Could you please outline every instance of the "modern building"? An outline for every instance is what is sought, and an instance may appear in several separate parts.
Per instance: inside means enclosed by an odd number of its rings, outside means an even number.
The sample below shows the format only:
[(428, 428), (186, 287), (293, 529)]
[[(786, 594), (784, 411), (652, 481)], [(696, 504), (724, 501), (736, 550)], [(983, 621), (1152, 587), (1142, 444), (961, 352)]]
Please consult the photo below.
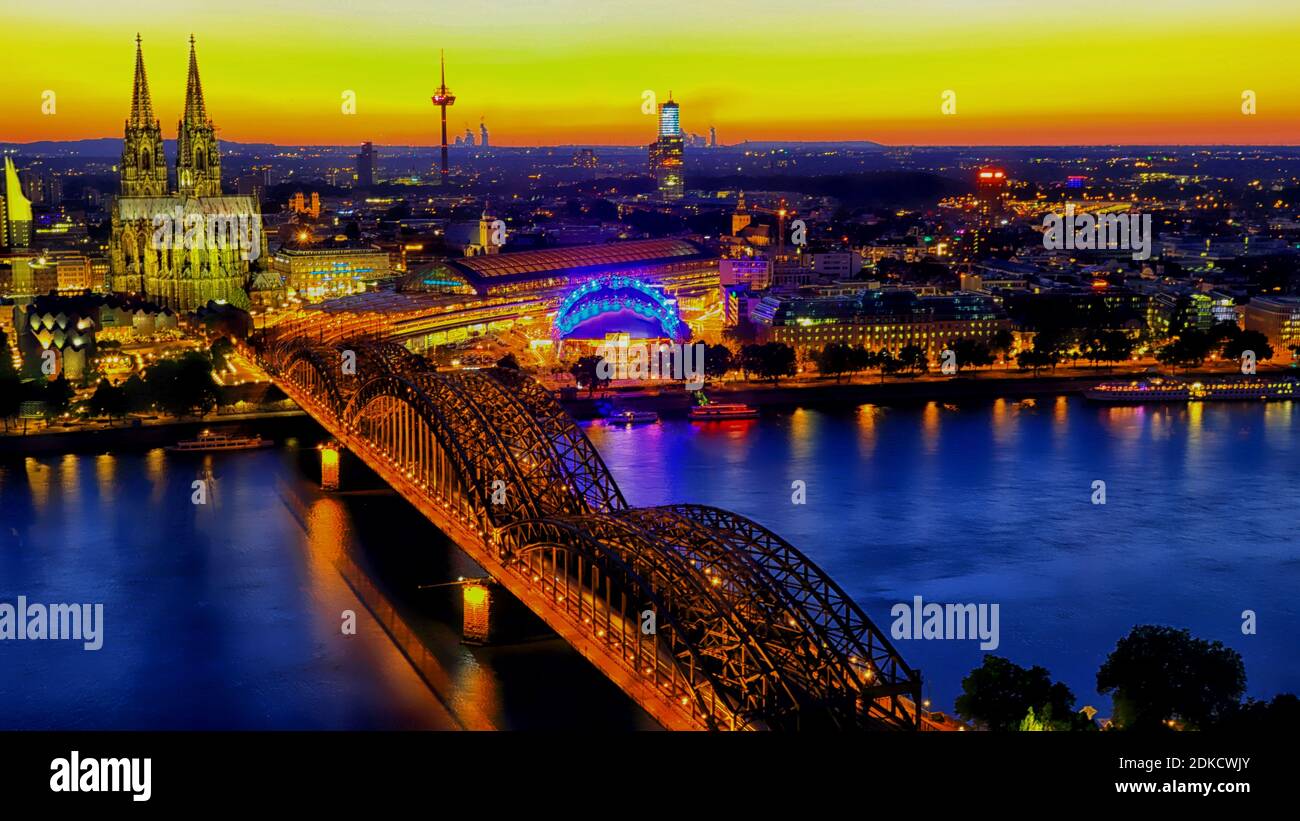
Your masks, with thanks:
[(375, 174), (376, 158), (372, 142), (363, 142), (360, 153), (356, 156), (357, 166), (357, 187), (365, 189), (375, 186)]
[(690, 241), (679, 239), (654, 239), (476, 256), (444, 260), (414, 268), (420, 278), (439, 283), (450, 292), (472, 292), (481, 296), (536, 295), (554, 289), (565, 289), (605, 275), (621, 275), (670, 288), (689, 288), (713, 292), (718, 286), (718, 260), (716, 255)]
[(987, 295), (961, 292), (939, 296), (920, 296), (907, 289), (869, 289), (855, 296), (825, 297), (766, 297), (752, 309), (751, 317), (765, 339), (784, 343), (803, 353), (819, 350), (828, 344), (843, 343), (875, 350), (887, 349), (896, 354), (905, 346), (918, 345), (934, 360), (953, 342), (967, 339), (991, 344), (998, 331), (1011, 331), (1011, 322), (996, 299)]
[(31, 202), (23, 193), (20, 179), (11, 157), (4, 156), (4, 178), (3, 219), (4, 227), (2, 243), (5, 247), (18, 248), (27, 248), (31, 246), (33, 223)]
[(1243, 321), (1245, 329), (1257, 331), (1264, 334), (1273, 350), (1273, 362), (1295, 362), (1297, 357), (1289, 348), (1300, 343), (1300, 297), (1265, 297), (1257, 296), (1244, 306)]
[(139, 36), (137, 46), (131, 111), (126, 123), (120, 174), (121, 191), (112, 208), (109, 247), (111, 290), (136, 295), (177, 311), (188, 312), (211, 301), (226, 302), (245, 309), (249, 304), (245, 286), (255, 269), (255, 261), (266, 257), (266, 237), (261, 228), (260, 201), (250, 196), (225, 196), (222, 192), (220, 154), (214, 122), (208, 117), (199, 76), (194, 40), (191, 36), (185, 107), (178, 126), (175, 193), (170, 191), (160, 123), (154, 116)]
[(283, 247), (274, 254), (271, 263), (273, 271), (278, 274), (289, 296), (308, 302), (313, 302), (363, 292), (375, 281), (392, 275), (388, 252), (372, 246), (348, 243), (334, 246)]
[(680, 124), (680, 107), (670, 96), (669, 100), (659, 106), (658, 134), (656, 140), (648, 146), (650, 174), (655, 182), (658, 196), (662, 201), (673, 201), (681, 199), (684, 195), (683, 161), (684, 153), (684, 137)]

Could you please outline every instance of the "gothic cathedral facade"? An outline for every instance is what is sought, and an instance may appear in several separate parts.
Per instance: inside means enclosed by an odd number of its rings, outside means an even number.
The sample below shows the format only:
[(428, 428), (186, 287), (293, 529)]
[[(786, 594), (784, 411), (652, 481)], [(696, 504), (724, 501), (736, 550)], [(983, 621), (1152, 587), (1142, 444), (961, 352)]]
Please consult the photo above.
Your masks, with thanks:
[[(120, 173), (120, 192), (111, 211), (110, 258), (111, 290), (139, 295), (177, 312), (189, 312), (215, 300), (248, 309), (247, 287), (267, 251), (258, 198), (222, 195), (220, 149), (213, 121), (208, 118), (198, 71), (194, 40), (191, 36), (185, 107), (177, 128), (176, 191), (171, 192), (160, 124), (153, 112), (140, 41), (138, 36), (131, 113), (126, 122)], [(238, 242), (224, 231), (232, 227), (241, 229)], [(224, 233), (214, 236), (214, 226)]]

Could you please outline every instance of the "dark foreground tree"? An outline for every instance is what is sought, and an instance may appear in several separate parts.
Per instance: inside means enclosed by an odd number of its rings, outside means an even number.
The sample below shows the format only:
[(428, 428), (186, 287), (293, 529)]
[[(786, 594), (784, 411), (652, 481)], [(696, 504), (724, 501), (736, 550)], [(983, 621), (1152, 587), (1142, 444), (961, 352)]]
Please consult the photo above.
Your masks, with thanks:
[(981, 666), (973, 670), (962, 681), (962, 693), (955, 701), (956, 712), (965, 719), (975, 722), (993, 731), (1014, 731), (1019, 729), (1032, 710), (1035, 721), (1050, 729), (1073, 729), (1076, 720), (1073, 708), (1075, 697), (1065, 684), (1051, 681), (1049, 672), (1043, 667), (1024, 668), (1000, 656), (986, 655)]
[(1111, 695), (1114, 703), (1114, 725), (1123, 729), (1149, 730), (1161, 728), (1169, 720), (1179, 720), (1192, 730), (1208, 727), (1237, 706), (1245, 689), (1246, 675), (1240, 654), (1217, 641), (1209, 642), (1193, 637), (1188, 630), (1155, 625), (1139, 625), (1119, 641), (1097, 673), (1097, 692)]

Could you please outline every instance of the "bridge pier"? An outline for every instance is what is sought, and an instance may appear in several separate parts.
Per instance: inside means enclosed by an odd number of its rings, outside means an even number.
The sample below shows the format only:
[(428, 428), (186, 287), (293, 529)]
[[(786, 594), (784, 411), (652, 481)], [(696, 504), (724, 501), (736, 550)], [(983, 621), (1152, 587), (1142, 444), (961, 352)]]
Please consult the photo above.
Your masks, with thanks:
[(462, 621), (462, 643), (480, 645), (488, 643), (491, 635), (491, 626), (492, 592), (489, 578), (480, 580), (466, 580), (462, 585), (463, 616)]
[(334, 491), (339, 489), (339, 468), (341, 445), (336, 442), (329, 442), (319, 447), (321, 455), (321, 489), (327, 491)]

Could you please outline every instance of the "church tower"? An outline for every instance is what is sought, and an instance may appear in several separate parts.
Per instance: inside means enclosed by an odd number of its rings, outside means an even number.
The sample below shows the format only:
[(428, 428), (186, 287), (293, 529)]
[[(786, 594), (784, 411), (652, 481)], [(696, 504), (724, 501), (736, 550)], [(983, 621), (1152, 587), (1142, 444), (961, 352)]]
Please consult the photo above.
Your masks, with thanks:
[(161, 197), (167, 195), (167, 169), (164, 157), (160, 123), (154, 116), (142, 53), (141, 38), (137, 33), (137, 47), (131, 113), (125, 124), (123, 152), (120, 168), (121, 196), (126, 197)]
[(188, 75), (184, 114), (178, 125), (177, 152), (177, 184), (179, 195), (192, 197), (221, 197), (220, 160), (214, 124), (207, 116), (198, 70), (194, 38), (191, 34)]

